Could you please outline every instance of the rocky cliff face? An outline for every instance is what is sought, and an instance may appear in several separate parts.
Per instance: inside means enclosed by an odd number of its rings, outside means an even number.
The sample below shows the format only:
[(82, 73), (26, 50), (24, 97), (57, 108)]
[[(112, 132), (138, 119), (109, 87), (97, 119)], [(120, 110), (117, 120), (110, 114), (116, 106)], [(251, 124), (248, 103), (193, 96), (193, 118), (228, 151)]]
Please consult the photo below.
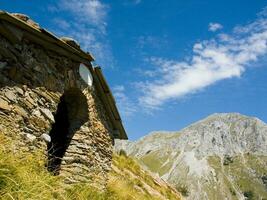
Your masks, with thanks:
[(147, 168), (153, 172), (158, 174), (165, 180), (172, 184), (189, 199), (267, 199), (267, 125), (259, 119), (246, 116), (235, 113), (228, 114), (214, 114), (178, 132), (154, 132), (134, 142), (116, 141), (116, 150), (124, 149), (127, 154), (135, 157)]

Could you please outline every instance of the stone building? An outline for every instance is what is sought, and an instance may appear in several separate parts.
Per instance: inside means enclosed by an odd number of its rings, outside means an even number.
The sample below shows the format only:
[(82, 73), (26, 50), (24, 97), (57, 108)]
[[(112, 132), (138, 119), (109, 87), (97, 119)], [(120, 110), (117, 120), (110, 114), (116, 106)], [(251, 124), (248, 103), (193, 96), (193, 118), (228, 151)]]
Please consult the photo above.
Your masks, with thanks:
[(100, 68), (91, 66), (94, 57), (80, 49), (79, 44), (70, 38), (58, 38), (41, 27), (24, 14), (10, 14), (6, 12), (0, 12), (0, 133), (12, 138), (18, 149), (25, 151), (43, 150), (47, 156), (47, 167), (49, 171), (63, 176), (68, 183), (92, 181), (102, 183), (106, 181), (107, 173), (110, 169), (112, 156), (113, 142), (115, 138), (127, 139), (115, 101)]

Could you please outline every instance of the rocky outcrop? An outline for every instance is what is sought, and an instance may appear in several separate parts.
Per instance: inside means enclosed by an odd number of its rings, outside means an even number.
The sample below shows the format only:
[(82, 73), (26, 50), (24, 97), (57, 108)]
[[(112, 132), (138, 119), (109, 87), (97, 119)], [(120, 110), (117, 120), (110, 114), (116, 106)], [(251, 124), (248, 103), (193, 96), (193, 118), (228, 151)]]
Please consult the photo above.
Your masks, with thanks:
[(137, 158), (141, 164), (175, 186), (177, 190), (184, 194), (189, 199), (246, 199), (248, 195), (252, 195), (256, 199), (262, 199), (267, 198), (266, 185), (264, 179), (267, 173), (267, 125), (259, 119), (238, 114), (239, 113), (224, 113), (212, 115), (178, 132), (154, 132), (134, 142), (117, 141), (115, 146), (117, 150), (123, 149), (129, 155)]

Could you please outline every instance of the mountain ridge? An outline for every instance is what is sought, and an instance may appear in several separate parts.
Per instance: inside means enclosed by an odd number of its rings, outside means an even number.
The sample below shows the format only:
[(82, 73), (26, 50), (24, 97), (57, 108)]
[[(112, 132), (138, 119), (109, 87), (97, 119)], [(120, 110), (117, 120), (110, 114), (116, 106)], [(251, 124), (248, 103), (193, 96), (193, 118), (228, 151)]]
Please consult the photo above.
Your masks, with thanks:
[[(247, 194), (251, 190), (254, 195), (258, 195), (257, 198), (267, 198), (267, 185), (263, 180), (267, 171), (267, 124), (255, 117), (251, 117), (237, 113), (215, 113), (184, 128), (179, 131), (165, 132), (154, 132), (136, 141), (132, 142), (116, 141), (115, 147), (118, 152), (122, 148), (128, 155), (136, 158), (145, 167), (176, 187), (180, 191), (182, 186), (188, 187), (188, 199), (245, 199)], [(217, 189), (211, 188), (216, 186)]]

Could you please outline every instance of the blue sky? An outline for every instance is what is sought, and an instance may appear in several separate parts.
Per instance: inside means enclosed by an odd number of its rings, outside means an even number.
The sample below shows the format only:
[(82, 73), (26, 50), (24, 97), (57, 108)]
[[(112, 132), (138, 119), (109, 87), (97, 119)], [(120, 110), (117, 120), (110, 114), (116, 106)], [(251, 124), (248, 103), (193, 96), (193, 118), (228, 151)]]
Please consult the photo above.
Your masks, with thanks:
[(176, 131), (215, 112), (235, 112), (258, 117), (267, 123), (267, 68), (266, 63), (267, 43), (267, 2), (262, 0), (253, 1), (249, 0), (226, 0), (222, 1), (202, 0), (189, 0), (185, 1), (175, 0), (162, 1), (158, 0), (118, 0), (114, 1), (102, 0), (77, 0), (41, 1), (1, 0), (0, 9), (12, 12), (25, 13), (42, 26), (59, 36), (70, 36), (79, 41), (83, 49), (92, 53), (96, 59), (96, 63), (101, 65), (115, 96), (126, 129), (130, 139), (137, 139), (152, 131), (159, 130)]

